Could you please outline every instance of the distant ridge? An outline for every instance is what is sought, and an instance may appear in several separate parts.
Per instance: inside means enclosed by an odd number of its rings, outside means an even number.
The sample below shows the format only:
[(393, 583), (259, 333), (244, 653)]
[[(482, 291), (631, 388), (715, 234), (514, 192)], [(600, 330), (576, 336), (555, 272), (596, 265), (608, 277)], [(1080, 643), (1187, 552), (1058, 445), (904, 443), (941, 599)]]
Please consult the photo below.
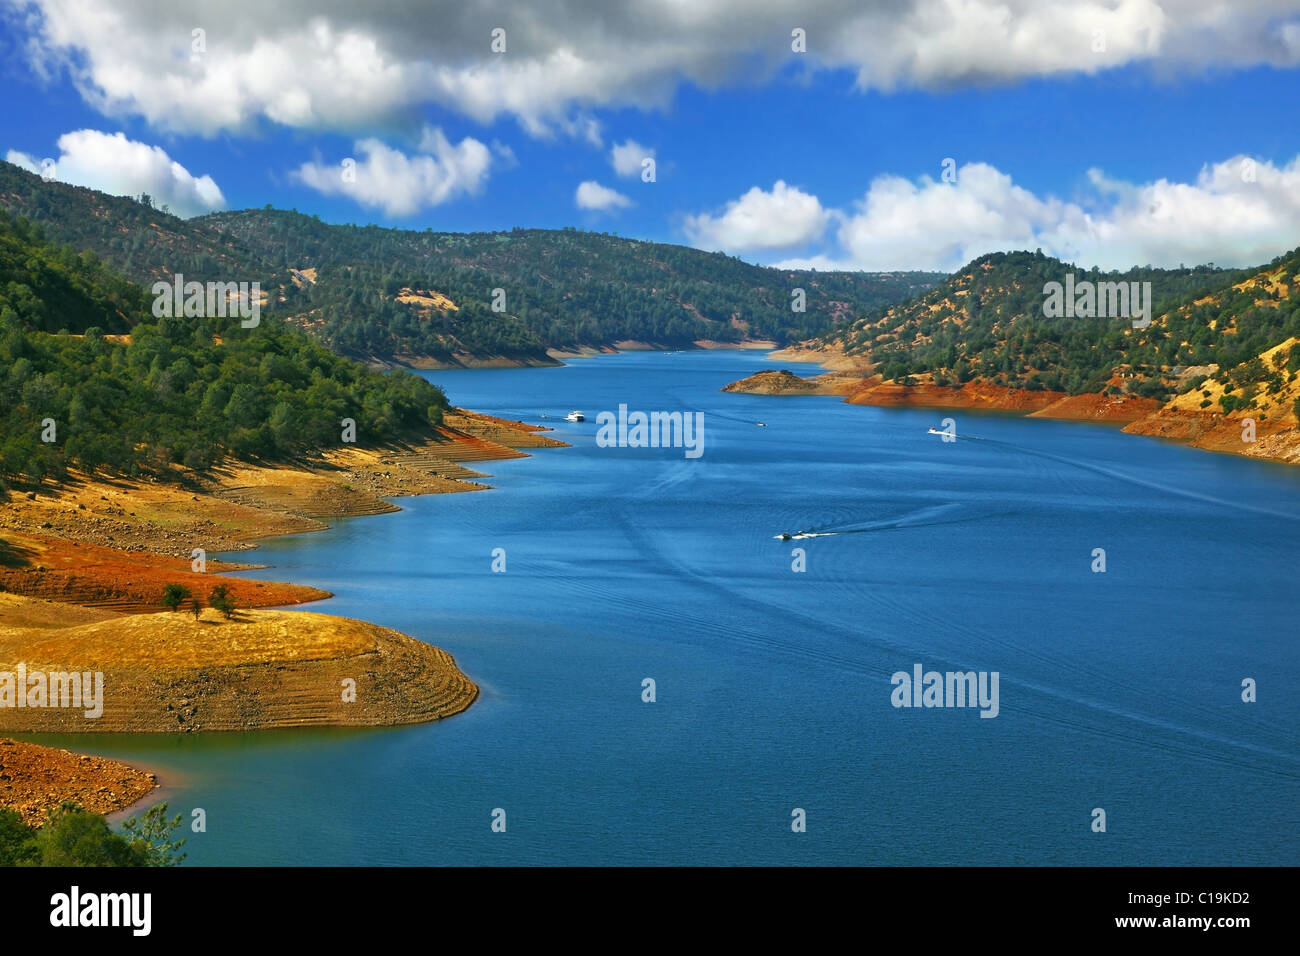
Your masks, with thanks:
[[(980, 257), (926, 294), (846, 323), (784, 352), (784, 357), (818, 361), (841, 372), (798, 388), (846, 395), (849, 403), (917, 407), (996, 409), (1049, 417), (1125, 423), (1125, 431), (1184, 441), (1206, 449), (1300, 464), (1300, 252), (1299, 248), (1255, 269), (1224, 270), (1210, 266), (1173, 270), (1145, 268), (1109, 273), (1082, 269), (1036, 252), (999, 253)], [(1050, 317), (1044, 314), (1045, 288), (1071, 275), (1082, 283), (1150, 283), (1150, 323), (1136, 328), (1132, 316)], [(734, 391), (763, 391), (757, 376), (727, 387)], [(787, 381), (782, 391), (793, 395), (798, 387)]]
[(925, 292), (945, 277), (933, 272), (859, 273), (780, 270), (751, 265), (724, 254), (571, 229), (460, 234), (327, 224), (310, 215), (270, 208), (224, 212), (185, 221), (142, 202), (43, 179), (12, 164), (0, 163), (0, 208), (40, 223), (50, 239), (93, 253), (129, 277), (147, 285), (178, 273), (199, 281), (259, 281), (270, 296), (267, 308), (304, 327), (334, 351), (378, 362), (408, 364), (552, 364), (547, 350), (608, 349), (625, 340), (681, 349), (705, 340), (723, 344), (770, 340), (782, 345), (826, 332), (836, 320), (851, 318)]
[[(970, 382), (1076, 394), (1114, 389), (1164, 401), (1187, 383), (1187, 369), (1207, 365), (1234, 366), (1300, 332), (1300, 299), (1288, 295), (1300, 258), (1299, 249), (1259, 269), (1219, 269), (1212, 266), (1178, 269), (1134, 268), (1122, 273), (1087, 270), (1037, 252), (996, 253), (977, 258), (939, 285), (913, 300), (887, 307), (839, 326), (803, 345), (810, 348), (831, 348), (869, 360), (886, 381), (921, 377), (940, 386)], [(1064, 282), (1068, 275), (1092, 283), (1151, 283), (1151, 327), (1138, 329), (1128, 317), (1049, 317), (1044, 314), (1045, 285)]]

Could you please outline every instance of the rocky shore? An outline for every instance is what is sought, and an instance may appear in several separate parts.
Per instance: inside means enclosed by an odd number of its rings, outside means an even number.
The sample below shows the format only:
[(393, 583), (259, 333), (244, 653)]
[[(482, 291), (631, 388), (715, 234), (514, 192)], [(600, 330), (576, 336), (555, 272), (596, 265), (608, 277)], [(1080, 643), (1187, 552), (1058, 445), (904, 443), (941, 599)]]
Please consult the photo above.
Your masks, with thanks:
[(18, 812), (28, 826), (38, 825), (44, 821), (47, 811), (66, 801), (71, 801), (90, 811), (106, 815), (123, 810), (147, 796), (159, 784), (154, 774), (136, 769), (118, 761), (0, 737), (0, 806)]
[(830, 371), (807, 379), (786, 371), (763, 371), (723, 387), (725, 392), (767, 395), (842, 395), (848, 404), (1001, 412), (1056, 419), (1122, 424), (1124, 432), (1181, 441), (1202, 449), (1300, 465), (1300, 428), (1293, 414), (1283, 408), (1270, 410), (1272, 414), (1242, 410), (1231, 414), (1200, 407), (1199, 395), (1179, 395), (1167, 403), (1135, 395), (1090, 393), (1074, 395), (1046, 390), (1029, 390), (975, 383), (956, 386), (940, 385), (919, 376), (910, 384), (883, 380), (864, 359), (833, 349), (810, 350), (792, 347), (771, 354), (773, 360), (817, 362)]

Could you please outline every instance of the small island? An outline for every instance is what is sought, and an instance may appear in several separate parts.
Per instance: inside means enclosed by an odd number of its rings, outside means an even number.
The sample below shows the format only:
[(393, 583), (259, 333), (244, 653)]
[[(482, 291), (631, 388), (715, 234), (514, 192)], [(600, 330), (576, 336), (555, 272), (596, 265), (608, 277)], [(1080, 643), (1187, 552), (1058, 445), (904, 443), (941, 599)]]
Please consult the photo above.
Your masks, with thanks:
[(722, 392), (764, 395), (846, 395), (848, 389), (857, 380), (837, 373), (822, 375), (814, 379), (801, 378), (787, 369), (762, 371), (721, 388)]

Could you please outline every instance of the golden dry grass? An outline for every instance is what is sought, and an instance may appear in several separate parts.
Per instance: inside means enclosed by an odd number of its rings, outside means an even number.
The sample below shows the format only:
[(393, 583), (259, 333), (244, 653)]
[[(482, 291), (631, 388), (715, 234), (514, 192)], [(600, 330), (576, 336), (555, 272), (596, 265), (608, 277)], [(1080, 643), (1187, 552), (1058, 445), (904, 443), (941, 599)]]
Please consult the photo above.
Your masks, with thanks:
[(165, 669), (235, 666), (243, 664), (344, 658), (372, 652), (376, 648), (378, 628), (365, 622), (307, 612), (241, 610), (231, 622), (207, 608), (197, 622), (187, 611), (125, 616), (54, 629), (46, 625), (18, 626), (8, 623), (0, 627), (0, 662), (9, 667), (23, 661), (30, 667), (49, 665), (58, 669), (76, 669), (93, 665), (138, 666)]
[(36, 599), (0, 592), (0, 632), (11, 628), (20, 629), (48, 628), (59, 629), (82, 624), (94, 623), (121, 618), (119, 614), (106, 610), (81, 607), (49, 600)]
[[(441, 719), (465, 710), (477, 698), (478, 688), (443, 650), (398, 632), (360, 621), (305, 612), (244, 611), (228, 622), (209, 609), (197, 623), (189, 614), (167, 612), (128, 616), (62, 628), (0, 625), (0, 671), (16, 671), (20, 663), (34, 671), (102, 671), (102, 711), (90, 720), (79, 706), (0, 707), (0, 731), (12, 733), (189, 733), (203, 731), (245, 731), (276, 727), (333, 726), (387, 726)], [(47, 612), (32, 611), (11, 616), (42, 619)]]
[[(1282, 390), (1276, 393), (1262, 393), (1256, 397), (1258, 408), (1254, 410), (1240, 410), (1231, 417), (1239, 418), (1249, 416), (1258, 418), (1261, 412), (1271, 417), (1294, 422), (1296, 418), (1293, 409), (1295, 402), (1300, 396), (1300, 376), (1294, 381), (1287, 381)], [(1166, 406), (1171, 409), (1192, 412), (1201, 411), (1201, 401), (1208, 400), (1211, 404), (1205, 409), (1212, 412), (1221, 412), (1219, 399), (1224, 394), (1226, 371), (1204, 381), (1200, 387), (1173, 398)], [(1293, 337), (1261, 353), (1260, 358), (1266, 368), (1276, 370), (1281, 368), (1283, 380), (1289, 379), (1289, 373), (1285, 371), (1285, 361), (1291, 349), (1300, 345), (1300, 338)]]
[(431, 309), (435, 308), (441, 311), (458, 311), (458, 306), (448, 297), (438, 292), (430, 290), (412, 290), (408, 288), (402, 288), (396, 297), (396, 301), (405, 304), (413, 304), (425, 309)]

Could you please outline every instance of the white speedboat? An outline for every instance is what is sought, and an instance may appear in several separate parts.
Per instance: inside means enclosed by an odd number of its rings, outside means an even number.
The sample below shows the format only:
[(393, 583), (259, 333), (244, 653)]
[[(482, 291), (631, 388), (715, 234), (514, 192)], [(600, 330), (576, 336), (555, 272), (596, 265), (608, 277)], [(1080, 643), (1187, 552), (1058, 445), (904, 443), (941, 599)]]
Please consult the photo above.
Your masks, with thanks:
[(572, 422), (582, 422), (586, 420), (583, 412), (575, 410), (571, 412), (566, 416), (566, 420)]

